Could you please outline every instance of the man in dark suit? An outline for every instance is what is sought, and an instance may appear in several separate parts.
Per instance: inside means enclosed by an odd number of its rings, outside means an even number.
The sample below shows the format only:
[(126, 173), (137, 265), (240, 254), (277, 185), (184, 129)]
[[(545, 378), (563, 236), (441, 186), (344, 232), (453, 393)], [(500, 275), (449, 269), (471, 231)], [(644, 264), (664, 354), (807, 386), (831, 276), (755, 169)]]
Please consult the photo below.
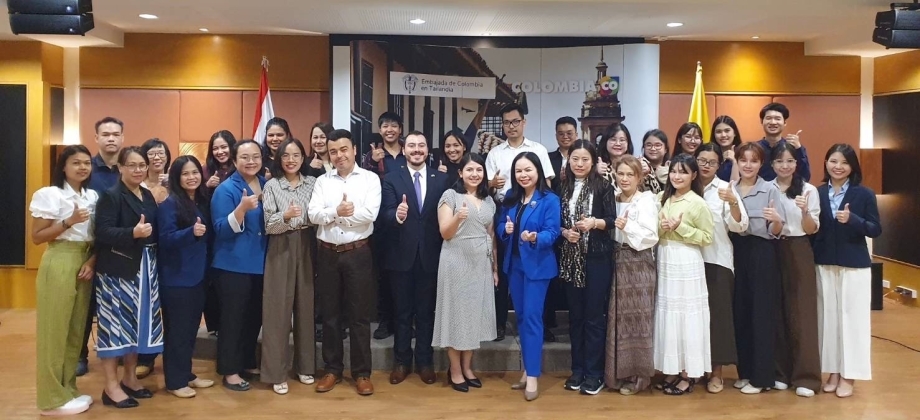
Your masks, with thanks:
[(382, 266), (387, 272), (390, 279), (395, 311), (395, 365), (390, 377), (390, 384), (402, 383), (410, 372), (413, 360), (411, 329), (414, 314), (416, 327), (415, 366), (424, 383), (431, 384), (437, 380), (433, 367), (433, 352), (431, 344), (433, 334), (438, 264), (442, 240), (437, 220), (437, 203), (447, 187), (447, 175), (426, 165), (429, 153), (426, 140), (422, 132), (412, 131), (406, 138), (404, 148), (407, 165), (384, 176), (382, 188), (380, 222), (386, 226), (388, 233), (384, 239), (386, 253)]

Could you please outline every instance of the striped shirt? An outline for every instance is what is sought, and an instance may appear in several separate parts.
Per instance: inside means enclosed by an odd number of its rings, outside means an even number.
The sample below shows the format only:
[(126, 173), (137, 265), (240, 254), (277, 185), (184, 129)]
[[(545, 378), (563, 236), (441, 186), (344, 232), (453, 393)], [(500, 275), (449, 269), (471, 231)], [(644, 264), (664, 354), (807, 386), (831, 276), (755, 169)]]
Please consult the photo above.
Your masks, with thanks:
[[(313, 191), (316, 180), (313, 176), (300, 175), (300, 180), (297, 186), (292, 186), (286, 177), (276, 178), (267, 181), (263, 189), (263, 205), (266, 233), (270, 235), (277, 235), (293, 230), (301, 229), (313, 226), (307, 217), (307, 210)], [(284, 220), (284, 212), (288, 209), (292, 202), (301, 209), (301, 216), (294, 217), (287, 221)]]

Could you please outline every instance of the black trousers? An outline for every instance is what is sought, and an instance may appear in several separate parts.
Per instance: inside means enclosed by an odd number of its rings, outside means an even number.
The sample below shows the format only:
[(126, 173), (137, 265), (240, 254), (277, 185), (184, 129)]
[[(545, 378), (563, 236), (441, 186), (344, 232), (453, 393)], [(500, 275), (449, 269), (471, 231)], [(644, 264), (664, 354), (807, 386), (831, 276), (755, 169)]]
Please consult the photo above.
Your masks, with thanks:
[(510, 304), (509, 283), (508, 275), (504, 272), (503, 267), (506, 247), (503, 242), (498, 241), (495, 250), (498, 267), (498, 275), (499, 279), (498, 284), (495, 288), (495, 304), (496, 324), (499, 329), (504, 329), (507, 323), (508, 313)]
[(373, 276), (376, 280), (376, 287), (377, 293), (376, 306), (377, 320), (381, 325), (385, 325), (392, 331), (394, 330), (395, 310), (394, 297), (391, 292), (392, 288), (389, 272), (383, 269), (384, 251), (386, 244), (382, 239), (384, 235), (383, 231), (378, 232), (375, 226), (375, 234), (371, 236), (370, 240), (373, 254)]
[(341, 323), (345, 320), (349, 322), (350, 336), (350, 354), (352, 378), (369, 377), (371, 372), (370, 329), (370, 308), (375, 299), (372, 274), (372, 251), (368, 245), (348, 251), (340, 252), (324, 247), (321, 242), (317, 251), (317, 259), (316, 301), (321, 309), (324, 335), (322, 350), (325, 372), (341, 376), (344, 370), (344, 350)]
[(220, 319), (220, 309), (217, 286), (217, 274), (215, 269), (209, 269), (205, 278), (206, 297), (203, 312), (206, 327), (209, 332), (215, 332), (219, 331)]
[(192, 359), (197, 333), (206, 299), (207, 282), (203, 281), (192, 287), (160, 287), (160, 297), (163, 310), (164, 330), (165, 335), (164, 340), (163, 365), (167, 390), (176, 390), (188, 386), (188, 383), (197, 377), (192, 372)]
[(586, 258), (585, 271), (585, 287), (577, 288), (573, 282), (564, 282), (569, 309), (572, 369), (573, 375), (582, 375), (588, 378), (603, 379), (606, 342), (606, 318), (613, 274), (613, 262), (611, 257), (595, 257), (591, 256)]
[(734, 248), (735, 282), (733, 305), (734, 322), (738, 360), (737, 367), (740, 379), (749, 379), (753, 386), (762, 388), (773, 387), (775, 382), (774, 342), (775, 338), (775, 314), (777, 310), (780, 279), (777, 255), (772, 241), (754, 236), (742, 236), (732, 234), (732, 240)]
[(388, 271), (395, 310), (395, 334), (394, 347), (395, 361), (397, 365), (411, 367), (413, 360), (413, 350), (411, 344), (412, 339), (411, 335), (413, 320), (415, 314), (416, 335), (414, 356), (415, 366), (419, 368), (433, 367), (433, 355), (432, 342), (434, 323), (434, 313), (437, 288), (437, 272), (429, 272), (424, 270), (417, 255), (410, 272)]
[(218, 337), (217, 372), (221, 375), (229, 375), (238, 374), (247, 369), (255, 369), (259, 367), (256, 356), (256, 349), (258, 337), (262, 323), (262, 310), (263, 276), (259, 275), (239, 273), (221, 270), (217, 270), (218, 274), (218, 290), (221, 307), (220, 312), (220, 322), (221, 328)]

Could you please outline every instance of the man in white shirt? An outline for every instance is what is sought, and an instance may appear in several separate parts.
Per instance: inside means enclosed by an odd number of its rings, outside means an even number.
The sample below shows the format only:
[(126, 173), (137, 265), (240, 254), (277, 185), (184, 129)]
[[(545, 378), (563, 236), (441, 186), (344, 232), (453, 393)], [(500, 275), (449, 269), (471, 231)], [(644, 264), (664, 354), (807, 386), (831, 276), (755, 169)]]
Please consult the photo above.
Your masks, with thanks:
[(356, 149), (350, 132), (346, 130), (334, 130), (327, 137), (327, 149), (335, 170), (328, 172), (317, 179), (308, 208), (308, 216), (311, 222), (317, 225), (317, 260), (323, 262), (317, 264), (316, 294), (323, 320), (324, 340), (322, 353), (326, 374), (317, 383), (316, 392), (331, 391), (342, 378), (344, 368), (341, 319), (349, 320), (351, 370), (359, 395), (371, 395), (375, 391), (370, 380), (371, 366), (370, 337), (370, 308), (375, 298), (372, 271), (372, 254), (367, 244), (380, 208), (381, 192), (380, 180), (376, 174), (358, 167), (355, 162)]
[[(380, 267), (387, 271), (392, 293), (395, 313), (394, 368), (390, 376), (390, 383), (395, 385), (403, 382), (412, 370), (414, 358), (415, 369), (425, 384), (433, 384), (436, 380), (434, 369), (432, 342), (438, 267), (442, 242), (438, 221), (437, 205), (443, 193), (448, 187), (446, 174), (426, 165), (429, 155), (426, 139), (422, 132), (414, 131), (407, 135), (404, 146), (407, 165), (390, 172), (384, 177), (382, 189), (382, 202), (379, 223), (388, 233), (380, 242), (385, 251)], [(413, 314), (416, 327), (415, 351), (413, 356), (412, 335)]]
[[(514, 176), (514, 171), (511, 165), (517, 155), (524, 152), (533, 152), (539, 157), (548, 185), (555, 174), (546, 149), (542, 144), (524, 138), (524, 130), (526, 126), (523, 109), (519, 104), (511, 103), (502, 108), (501, 113), (503, 130), (508, 140), (489, 150), (486, 161), (486, 168), (489, 178), (489, 186), (494, 193), (496, 204), (500, 206), (503, 198), (511, 186), (510, 177)], [(498, 284), (495, 297), (497, 330), (496, 342), (504, 339), (509, 304), (508, 283), (507, 277), (500, 271)], [(497, 251), (499, 267), (502, 263), (501, 259), (505, 251), (499, 247)]]

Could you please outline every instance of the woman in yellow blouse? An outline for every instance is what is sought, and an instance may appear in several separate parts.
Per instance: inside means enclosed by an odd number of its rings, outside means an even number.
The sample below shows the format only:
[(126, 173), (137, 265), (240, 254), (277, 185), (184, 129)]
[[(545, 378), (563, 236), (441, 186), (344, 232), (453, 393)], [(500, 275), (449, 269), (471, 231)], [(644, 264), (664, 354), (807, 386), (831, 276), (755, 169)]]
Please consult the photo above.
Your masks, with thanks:
[(701, 247), (712, 243), (714, 226), (711, 212), (702, 196), (702, 189), (697, 162), (692, 156), (684, 154), (672, 159), (669, 170), (669, 181), (661, 195), (662, 208), (659, 213), (658, 288), (654, 335), (654, 364), (656, 369), (668, 375), (662, 388), (666, 395), (681, 395), (692, 392), (696, 379), (711, 371), (711, 357), (709, 333), (710, 318), (704, 264)]

